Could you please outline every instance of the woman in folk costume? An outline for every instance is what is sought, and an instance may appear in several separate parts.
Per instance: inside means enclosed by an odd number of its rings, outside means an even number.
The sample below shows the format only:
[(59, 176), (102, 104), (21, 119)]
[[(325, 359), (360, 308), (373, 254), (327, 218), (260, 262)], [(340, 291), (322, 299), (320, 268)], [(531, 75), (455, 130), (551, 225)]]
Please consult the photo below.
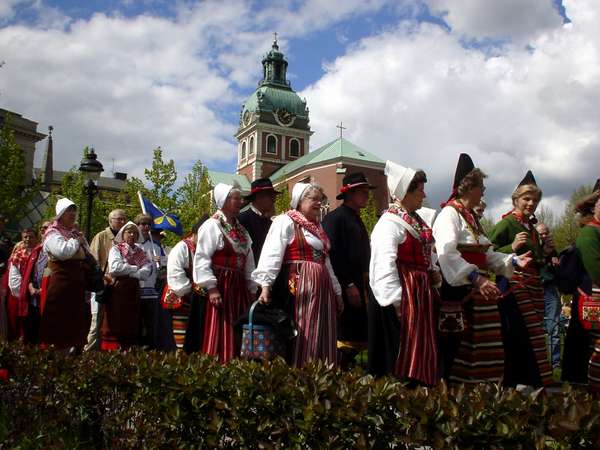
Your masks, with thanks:
[(162, 299), (162, 307), (171, 312), (173, 334), (176, 347), (188, 353), (196, 352), (200, 350), (202, 327), (204, 322), (205, 302), (205, 297), (199, 286), (194, 284), (192, 275), (194, 254), (195, 254), (198, 231), (201, 225), (208, 219), (208, 215), (204, 215), (192, 228), (191, 233), (175, 245), (169, 254), (167, 264), (167, 283)]
[(90, 325), (90, 306), (85, 295), (85, 276), (86, 272), (85, 255), (89, 250), (86, 240), (76, 227), (77, 209), (75, 204), (67, 198), (62, 198), (57, 201), (55, 219), (46, 232), (44, 238), (43, 248), (48, 256), (48, 263), (42, 280), (41, 297), (40, 342), (42, 346), (53, 345), (59, 349), (73, 349), (78, 352), (85, 344)]
[(275, 218), (267, 235), (258, 266), (251, 276), (261, 287), (260, 301), (267, 305), (274, 298), (275, 305), (289, 312), (296, 323), (298, 334), (293, 345), (291, 361), (295, 367), (302, 367), (311, 360), (319, 359), (335, 364), (337, 360), (336, 352), (337, 330), (337, 314), (343, 310), (343, 301), (341, 295), (341, 288), (333, 271), (329, 258), (330, 242), (319, 221), (324, 194), (322, 188), (314, 184), (298, 183), (292, 189), (291, 210)]
[(372, 254), (369, 273), (370, 286), (376, 301), (369, 301), (369, 367), (372, 374), (381, 375), (392, 373), (401, 379), (424, 385), (435, 385), (440, 379), (437, 337), (438, 307), (438, 297), (434, 287), (441, 285), (441, 276), (434, 262), (432, 230), (416, 211), (421, 207), (425, 196), (424, 185), (427, 180), (424, 171), (415, 171), (387, 161), (385, 170), (389, 189), (393, 202), (377, 223), (371, 235)]
[(37, 332), (38, 301), (30, 287), (30, 279), (41, 248), (37, 243), (36, 232), (31, 228), (22, 230), (21, 235), (22, 240), (15, 246), (8, 261), (8, 268), (9, 274), (8, 285), (10, 292), (7, 301), (8, 340), (20, 340), (27, 343), (35, 343)]
[(503, 253), (521, 255), (529, 252), (534, 258), (530, 265), (525, 269), (516, 268), (510, 283), (514, 293), (498, 303), (502, 319), (505, 356), (505, 369), (504, 384), (510, 386), (521, 384), (537, 386), (552, 384), (552, 372), (547, 353), (544, 327), (544, 291), (539, 271), (545, 265), (545, 256), (553, 250), (544, 247), (535, 226), (537, 222), (534, 214), (542, 195), (531, 171), (528, 172), (512, 194), (513, 209), (502, 217), (490, 233), (490, 239), (496, 250)]
[(141, 234), (136, 224), (130, 221), (121, 228), (114, 239), (114, 243), (108, 254), (108, 275), (113, 280), (111, 290), (103, 308), (100, 329), (100, 350), (112, 350), (125, 349), (139, 344), (140, 336), (140, 318), (141, 306), (139, 282), (148, 279), (156, 269), (154, 264), (147, 256), (144, 249), (139, 245)]
[(247, 231), (237, 220), (242, 204), (241, 192), (232, 186), (220, 183), (215, 186), (213, 193), (218, 210), (212, 217), (205, 221), (199, 229), (193, 266), (193, 281), (208, 292), (201, 351), (210, 355), (217, 356), (220, 362), (224, 363), (239, 355), (242, 338), (234, 333), (234, 325), (238, 318), (247, 311), (251, 300), (255, 295), (255, 286), (251, 279), (251, 274), (254, 267), (254, 260), (251, 248), (252, 241)]
[(570, 320), (565, 343), (562, 372), (564, 381), (583, 383), (587, 381), (591, 389), (596, 392), (600, 392), (600, 178), (594, 187), (593, 193), (581, 200), (577, 205), (575, 209), (579, 216), (581, 227), (575, 245), (576, 254), (581, 273), (579, 286), (573, 297)]
[(476, 168), (468, 154), (460, 154), (455, 175), (452, 194), (435, 221), (433, 231), (438, 260), (444, 279), (441, 292), (441, 301), (462, 305), (466, 326), (463, 332), (446, 333), (440, 337), (444, 377), (459, 382), (499, 381), (504, 373), (504, 355), (500, 316), (497, 304), (502, 294), (497, 285), (490, 280), (488, 271), (511, 278), (514, 264), (525, 266), (531, 261), (529, 254), (517, 256), (494, 252), (472, 208), (479, 204), (485, 189), (483, 181), (486, 176), (480, 169)]

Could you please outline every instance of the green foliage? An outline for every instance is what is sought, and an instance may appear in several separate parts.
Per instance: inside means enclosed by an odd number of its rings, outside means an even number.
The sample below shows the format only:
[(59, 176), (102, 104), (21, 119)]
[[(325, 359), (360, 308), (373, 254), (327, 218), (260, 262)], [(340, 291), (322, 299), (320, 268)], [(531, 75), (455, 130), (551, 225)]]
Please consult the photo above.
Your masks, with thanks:
[(213, 213), (213, 205), (211, 199), (211, 185), (208, 176), (208, 171), (201, 161), (197, 161), (193, 166), (191, 172), (185, 177), (183, 185), (177, 191), (177, 216), (181, 219), (184, 230), (189, 231), (202, 215)]
[(378, 216), (377, 203), (372, 191), (370, 191), (367, 206), (360, 211), (360, 215), (362, 220), (366, 227), (369, 234), (370, 235), (372, 231), (378, 220)]
[(541, 390), (525, 394), (492, 384), (410, 389), (393, 378), (374, 379), (359, 371), (341, 372), (321, 363), (314, 363), (301, 370), (290, 368), (281, 360), (270, 363), (235, 361), (223, 366), (205, 355), (164, 354), (137, 350), (125, 353), (90, 352), (78, 357), (18, 346), (0, 345), (0, 368), (8, 368), (9, 378), (0, 384), (0, 447), (9, 448), (287, 448), (302, 449), (325, 448), (415, 448), (426, 445), (436, 449), (515, 448), (541, 449), (598, 448), (600, 444), (600, 402), (587, 392), (566, 387), (560, 392), (544, 395)]
[(27, 212), (27, 206), (33, 197), (40, 189), (40, 182), (34, 182), (32, 186), (24, 186), (25, 180), (26, 167), (25, 156), (21, 148), (17, 145), (14, 137), (14, 133), (10, 126), (10, 115), (6, 114), (4, 118), (4, 123), (0, 131), (0, 169), (0, 213), (12, 220), (17, 222), (23, 218)]
[(564, 213), (558, 221), (553, 231), (554, 241), (559, 252), (575, 242), (579, 231), (579, 226), (576, 219), (575, 212), (575, 207), (578, 201), (582, 199), (583, 197), (592, 193), (592, 186), (581, 186), (572, 193), (568, 203), (567, 204)]
[(283, 213), (289, 210), (290, 206), (291, 198), (287, 183), (285, 183), (277, 188), (281, 193), (276, 197), (275, 206), (275, 213), (278, 215)]
[(162, 157), (162, 149), (159, 147), (153, 150), (153, 159), (151, 169), (144, 169), (145, 178), (150, 184), (150, 188), (148, 191), (153, 202), (170, 212), (175, 211), (176, 205), (176, 196), (174, 190), (174, 185), (177, 179), (177, 173), (174, 162), (171, 158), (169, 161), (164, 161)]
[(486, 235), (489, 236), (491, 232), (495, 225), (495, 224), (493, 220), (490, 216), (484, 216), (479, 221)]

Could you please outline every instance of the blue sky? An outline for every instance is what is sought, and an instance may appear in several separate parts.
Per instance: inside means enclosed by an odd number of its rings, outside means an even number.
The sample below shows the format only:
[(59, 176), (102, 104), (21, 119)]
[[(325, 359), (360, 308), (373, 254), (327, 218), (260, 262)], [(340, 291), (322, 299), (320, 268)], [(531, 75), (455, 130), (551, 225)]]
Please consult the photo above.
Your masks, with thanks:
[[(600, 119), (595, 111), (599, 95), (598, 3), (593, 0), (372, 0), (195, 1), (109, 0), (102, 1), (6, 0), (0, 5), (0, 60), (7, 62), (0, 70), (0, 105), (39, 122), (41, 132), (55, 126), (56, 167), (64, 170), (76, 164), (83, 146), (93, 145), (107, 166), (139, 176), (149, 161), (152, 148), (160, 145), (175, 161), (182, 179), (189, 167), (199, 158), (213, 169), (233, 171), (236, 157), (235, 134), (241, 102), (253, 91), (261, 73), (260, 58), (269, 49), (274, 31), (280, 35), (280, 44), (289, 61), (289, 78), (295, 90), (308, 100), (313, 131), (311, 150), (337, 137), (336, 123), (345, 122), (347, 138), (373, 153), (428, 172), (431, 203), (436, 204), (446, 193), (458, 152), (469, 151), (479, 165), (496, 175), (489, 180), (489, 200), (496, 215), (507, 208), (507, 197), (527, 166), (545, 185), (545, 202), (558, 212), (572, 190), (584, 180), (594, 181), (598, 174), (584, 161), (600, 149)], [(36, 157), (39, 162), (44, 146), (39, 146)]]

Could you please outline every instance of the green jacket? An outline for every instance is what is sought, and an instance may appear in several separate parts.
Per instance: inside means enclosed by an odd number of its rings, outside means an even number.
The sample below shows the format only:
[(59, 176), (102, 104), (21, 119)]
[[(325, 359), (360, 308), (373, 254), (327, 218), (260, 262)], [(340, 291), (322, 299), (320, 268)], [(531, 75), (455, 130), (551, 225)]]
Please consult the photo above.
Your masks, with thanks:
[(584, 267), (591, 279), (596, 285), (600, 286), (600, 228), (595, 226), (587, 225), (581, 229), (576, 241), (577, 254), (582, 262)]
[(529, 234), (525, 245), (516, 252), (519, 255), (531, 250), (533, 258), (541, 269), (546, 263), (541, 242), (541, 238), (534, 226), (530, 231), (518, 221), (516, 217), (510, 214), (498, 222), (494, 227), (489, 237), (496, 251), (509, 254), (514, 252), (512, 248), (512, 243), (515, 237), (518, 233), (525, 232)]

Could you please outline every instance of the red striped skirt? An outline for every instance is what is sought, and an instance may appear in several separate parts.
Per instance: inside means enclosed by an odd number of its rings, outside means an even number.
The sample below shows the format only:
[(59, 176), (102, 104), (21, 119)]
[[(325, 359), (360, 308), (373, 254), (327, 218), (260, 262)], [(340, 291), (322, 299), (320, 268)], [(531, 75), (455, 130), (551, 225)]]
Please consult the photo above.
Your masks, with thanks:
[(540, 276), (536, 273), (515, 271), (513, 278), (511, 280), (511, 286), (514, 286), (514, 293), (517, 303), (519, 311), (526, 325), (532, 349), (534, 353), (538, 368), (541, 381), (545, 385), (549, 385), (553, 383), (552, 374), (552, 370), (549, 362), (544, 325), (544, 291)]
[(466, 383), (497, 382), (502, 378), (504, 371), (504, 354), (500, 316), (496, 302), (488, 301), (478, 292), (473, 292), (469, 300), (465, 304), (465, 316), (467, 323), (467, 327), (464, 333), (451, 369), (450, 378), (453, 381)]
[(399, 351), (394, 370), (394, 374), (401, 379), (412, 379), (427, 385), (435, 385), (439, 381), (440, 375), (438, 356), (437, 329), (438, 315), (438, 297), (431, 285), (428, 271), (415, 270), (401, 265), (399, 269), (403, 287), (401, 302), (397, 308), (400, 325), (400, 340)]
[[(589, 361), (588, 370), (588, 380), (590, 389), (594, 392), (600, 393), (600, 330), (589, 330), (590, 341), (590, 345), (592, 349), (592, 353)], [(592, 298), (600, 303), (600, 288), (594, 287), (592, 290)]]
[(291, 263), (290, 274), (290, 285), (293, 285), (294, 303), (294, 317), (298, 332), (295, 342), (292, 362), (295, 367), (302, 367), (309, 361), (318, 359), (337, 364), (336, 348), (337, 334), (337, 319), (336, 296), (330, 275), (325, 264), (308, 261), (295, 261)]
[(241, 339), (235, 337), (234, 325), (238, 318), (247, 312), (250, 302), (250, 297), (244, 272), (216, 266), (213, 265), (213, 271), (217, 279), (217, 285), (223, 304), (218, 308), (207, 301), (201, 352), (218, 357), (220, 363), (225, 363), (240, 355)]
[(191, 310), (191, 305), (186, 297), (182, 305), (178, 308), (171, 311), (173, 333), (176, 346), (178, 349), (182, 350), (184, 346), (187, 328), (188, 327), (190, 310)]

